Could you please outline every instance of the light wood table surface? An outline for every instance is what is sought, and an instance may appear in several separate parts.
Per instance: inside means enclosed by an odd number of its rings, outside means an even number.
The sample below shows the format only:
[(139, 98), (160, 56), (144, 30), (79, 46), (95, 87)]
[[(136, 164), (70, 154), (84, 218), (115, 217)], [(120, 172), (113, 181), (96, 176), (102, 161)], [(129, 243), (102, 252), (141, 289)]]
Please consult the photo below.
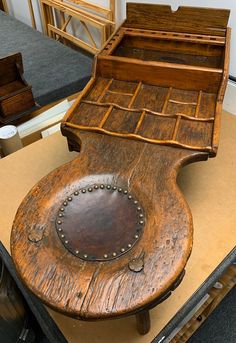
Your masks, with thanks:
[[(162, 329), (188, 300), (226, 256), (236, 246), (236, 117), (227, 113), (223, 113), (220, 145), (217, 157), (204, 162), (195, 163), (184, 168), (179, 176), (178, 182), (188, 202), (192, 212), (194, 223), (194, 242), (192, 254), (186, 268), (186, 275), (182, 283), (164, 303), (151, 310), (151, 318), (152, 324), (150, 332), (146, 336), (141, 336), (136, 332), (135, 316), (110, 321), (94, 322), (83, 322), (69, 318), (49, 309), (52, 316), (67, 339), (69, 343), (134, 343), (149, 343)], [(9, 252), (11, 226), (17, 209), (24, 196), (36, 182), (52, 170), (74, 158), (77, 154), (68, 152), (66, 139), (58, 133), (39, 141), (5, 158), (0, 161), (0, 238)]]

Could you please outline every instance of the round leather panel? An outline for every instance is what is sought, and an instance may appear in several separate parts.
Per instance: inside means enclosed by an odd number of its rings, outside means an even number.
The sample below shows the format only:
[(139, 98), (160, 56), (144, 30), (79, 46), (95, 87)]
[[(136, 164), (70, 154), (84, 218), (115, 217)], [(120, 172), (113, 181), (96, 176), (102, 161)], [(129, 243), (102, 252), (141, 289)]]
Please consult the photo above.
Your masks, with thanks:
[(106, 261), (120, 256), (130, 250), (139, 239), (144, 225), (144, 213), (138, 202), (128, 191), (112, 185), (91, 185), (85, 189), (81, 189), (75, 192), (64, 201), (59, 210), (56, 222), (56, 228), (60, 239), (67, 250), (82, 259), (93, 261)]

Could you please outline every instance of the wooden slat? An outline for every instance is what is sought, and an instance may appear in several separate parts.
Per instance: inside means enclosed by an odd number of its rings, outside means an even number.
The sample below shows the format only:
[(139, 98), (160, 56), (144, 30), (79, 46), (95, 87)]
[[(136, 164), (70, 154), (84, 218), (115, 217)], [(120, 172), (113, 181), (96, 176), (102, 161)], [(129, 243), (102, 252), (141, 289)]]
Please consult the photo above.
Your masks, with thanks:
[(87, 8), (93, 10), (97, 13), (104, 14), (108, 19), (111, 12), (111, 10), (102, 6), (94, 4), (90, 2), (83, 0), (67, 0), (64, 2), (69, 2), (80, 5), (85, 8)]
[(222, 106), (225, 92), (227, 84), (229, 72), (229, 68), (230, 48), (230, 44), (231, 30), (229, 27), (227, 30), (226, 40), (225, 53), (224, 62), (224, 66), (222, 80), (218, 94), (215, 117), (214, 125), (212, 139), (212, 144), (215, 154), (217, 153), (217, 149), (219, 140), (220, 126), (221, 120)]
[(223, 46), (225, 45), (225, 37), (210, 35), (196, 34), (192, 34), (185, 32), (179, 32), (157, 31), (143, 30), (131, 28), (133, 29), (126, 28), (126, 34), (130, 36), (139, 37), (157, 38), (159, 39), (175, 41), (182, 41), (191, 43), (210, 44), (218, 45)]
[(61, 1), (59, 0), (50, 0), (51, 3), (54, 8), (55, 6), (64, 7), (68, 12), (68, 10), (78, 13), (82, 16), (89, 18), (94, 21), (101, 22), (99, 23), (106, 24), (115, 25), (115, 23), (107, 19), (96, 15), (90, 12), (86, 11), (82, 9)]
[(110, 0), (110, 8), (112, 15), (112, 21), (114, 21), (115, 23), (116, 13), (116, 1), (114, 0)]
[(28, 0), (28, 5), (31, 19), (32, 27), (32, 28), (36, 29), (36, 23), (35, 18), (34, 11), (32, 3), (32, 0)]
[(163, 114), (167, 112), (166, 111), (168, 105), (172, 90), (172, 87), (170, 87), (167, 94), (165, 101), (162, 108), (162, 112)]
[(113, 105), (112, 107), (111, 105), (105, 114), (99, 125), (99, 128), (102, 128), (107, 120), (113, 109)]
[(140, 118), (135, 129), (134, 134), (137, 134), (142, 124), (145, 117), (146, 112), (144, 111), (146, 110), (142, 111)]
[(112, 94), (116, 94), (128, 96), (132, 96), (135, 94), (131, 93), (121, 92), (108, 90), (106, 91)]
[(196, 109), (195, 113), (195, 117), (198, 117), (201, 103), (202, 97), (202, 91), (200, 90), (198, 97)]
[(176, 121), (173, 134), (172, 136), (172, 140), (176, 141), (177, 136), (179, 128), (180, 120), (181, 120), (181, 116), (179, 115), (177, 115)]
[(109, 80), (109, 81), (104, 89), (100, 95), (97, 101), (99, 103), (105, 95), (106, 93), (109, 89), (109, 88), (111, 85), (113, 81), (113, 79)]
[(68, 8), (67, 6), (63, 5), (59, 2), (54, 0), (55, 1), (49, 0), (41, 0), (41, 1), (49, 6), (59, 10), (73, 17), (83, 21), (89, 24), (91, 24), (95, 27), (99, 29), (101, 29), (105, 24), (92, 18), (91, 17), (84, 14), (80, 11), (76, 9), (76, 10)]
[(78, 46), (79, 46), (82, 48), (83, 48), (92, 53), (96, 53), (99, 52), (99, 49), (96, 48), (91, 46), (85, 42), (78, 38), (66, 32), (62, 31), (62, 30), (55, 27), (49, 24), (48, 25), (48, 29), (53, 32), (67, 39)]
[(124, 36), (125, 32), (122, 31), (115, 34), (117, 36), (111, 36), (111, 39), (106, 43), (105, 47), (101, 48), (103, 49), (102, 54), (109, 55), (111, 55), (118, 45), (122, 40)]
[(127, 3), (127, 20), (125, 24), (126, 27), (130, 27), (157, 30), (164, 30), (180, 32), (201, 33), (220, 36), (225, 36), (230, 11), (223, 9), (196, 8), (192, 7), (179, 7), (177, 11), (172, 12), (171, 6), (165, 5), (149, 4)]
[(119, 80), (125, 80), (137, 82), (141, 81), (142, 82), (150, 85), (154, 85), (162, 87), (175, 87), (175, 88), (200, 91), (200, 90), (211, 93), (217, 93), (222, 77), (222, 69), (193, 66), (162, 62), (144, 61), (136, 59), (112, 56), (98, 55), (97, 71), (97, 75), (106, 78), (111, 78)]
[(184, 144), (183, 143), (171, 140), (165, 140), (153, 139), (141, 136), (141, 135), (130, 133), (122, 133), (110, 131), (103, 128), (95, 127), (91, 126), (77, 125), (69, 122), (65, 122), (67, 123), (63, 123), (68, 127), (75, 128), (81, 130), (93, 132), (103, 133), (108, 135), (111, 136), (125, 138), (129, 138), (139, 140), (145, 142), (162, 145), (167, 145), (179, 147), (193, 150), (198, 151), (209, 152), (213, 151), (211, 146), (196, 146)]
[(3, 0), (1, 1), (2, 3), (2, 8), (1, 9), (3, 10), (7, 13), (9, 13), (9, 10), (7, 0)]
[(142, 82), (139, 82), (139, 83), (131, 100), (128, 106), (128, 108), (131, 108), (135, 101), (140, 91), (142, 86)]
[(97, 47), (96, 43), (91, 33), (88, 28), (87, 24), (83, 21), (81, 21), (81, 23), (83, 26), (85, 30), (85, 32), (86, 32), (91, 43), (96, 49)]
[(195, 102), (186, 102), (174, 100), (170, 99), (169, 102), (171, 103), (185, 105), (195, 106), (198, 104)]
[(70, 14), (63, 24), (61, 28), (62, 31), (66, 31), (65, 30), (70, 21), (72, 17)]
[[(147, 108), (127, 108), (123, 106), (117, 105), (116, 103), (106, 102), (101, 103), (89, 100), (84, 99), (80, 102), (86, 103), (92, 105), (105, 107), (110, 106), (112, 106), (117, 109), (129, 112), (140, 112), (145, 111), (147, 115), (148, 114), (156, 116), (171, 118), (176, 118), (177, 115), (175, 114), (171, 114), (153, 111)], [(214, 117), (209, 117), (208, 118), (200, 117), (202, 118), (198, 117), (198, 118), (184, 114), (185, 113), (178, 113), (179, 116), (188, 120), (199, 122), (212, 122), (214, 121)]]

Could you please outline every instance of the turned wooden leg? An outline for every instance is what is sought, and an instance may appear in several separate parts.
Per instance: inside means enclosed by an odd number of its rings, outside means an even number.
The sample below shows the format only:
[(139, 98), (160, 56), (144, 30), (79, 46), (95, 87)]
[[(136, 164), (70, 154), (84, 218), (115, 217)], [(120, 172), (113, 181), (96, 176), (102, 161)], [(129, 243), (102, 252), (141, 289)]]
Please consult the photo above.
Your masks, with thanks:
[(150, 315), (148, 310), (144, 310), (136, 314), (136, 318), (137, 328), (138, 332), (142, 335), (144, 335), (148, 333), (150, 329)]

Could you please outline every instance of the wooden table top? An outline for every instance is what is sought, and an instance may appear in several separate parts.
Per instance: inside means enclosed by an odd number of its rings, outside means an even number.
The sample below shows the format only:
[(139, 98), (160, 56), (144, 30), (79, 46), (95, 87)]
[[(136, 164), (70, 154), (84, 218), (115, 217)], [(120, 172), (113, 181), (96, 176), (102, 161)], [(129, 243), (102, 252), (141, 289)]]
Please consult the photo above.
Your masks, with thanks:
[[(80, 337), (83, 342), (111, 342), (140, 342), (150, 342), (161, 330), (233, 248), (236, 244), (235, 230), (236, 216), (235, 208), (236, 204), (236, 151), (234, 147), (236, 140), (235, 134), (236, 126), (236, 118), (224, 112), (222, 119), (222, 126), (221, 137), (218, 154), (215, 159), (210, 159), (207, 163), (203, 162), (196, 163), (184, 168), (179, 177), (179, 183), (193, 214), (194, 228), (194, 242), (192, 254), (186, 268), (186, 275), (182, 283), (169, 299), (151, 311), (152, 328), (146, 336), (139, 336), (136, 330), (134, 317), (129, 317), (113, 321), (91, 322), (82, 322), (69, 318), (50, 310), (52, 316), (70, 343), (78, 342)], [(0, 161), (0, 176), (1, 180), (0, 189), (1, 214), (0, 219), (0, 238), (9, 251), (10, 234), (11, 227), (16, 211), (23, 198), (36, 182), (56, 167), (73, 159), (77, 154), (68, 152), (66, 141), (60, 134), (56, 134), (37, 142), (7, 157)]]

